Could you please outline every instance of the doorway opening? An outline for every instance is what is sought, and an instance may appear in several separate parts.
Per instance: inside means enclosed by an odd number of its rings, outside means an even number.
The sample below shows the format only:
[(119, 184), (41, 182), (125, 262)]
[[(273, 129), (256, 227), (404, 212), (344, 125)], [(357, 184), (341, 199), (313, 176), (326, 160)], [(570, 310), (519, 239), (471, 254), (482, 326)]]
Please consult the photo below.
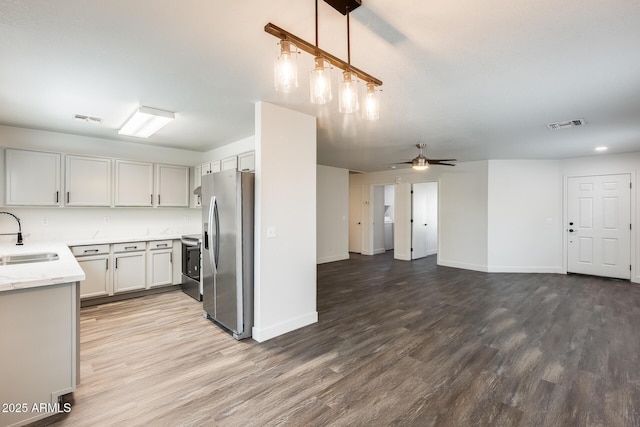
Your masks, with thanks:
[(372, 186), (372, 196), (371, 200), (372, 206), (372, 228), (373, 254), (379, 254), (394, 250), (394, 237), (395, 185)]

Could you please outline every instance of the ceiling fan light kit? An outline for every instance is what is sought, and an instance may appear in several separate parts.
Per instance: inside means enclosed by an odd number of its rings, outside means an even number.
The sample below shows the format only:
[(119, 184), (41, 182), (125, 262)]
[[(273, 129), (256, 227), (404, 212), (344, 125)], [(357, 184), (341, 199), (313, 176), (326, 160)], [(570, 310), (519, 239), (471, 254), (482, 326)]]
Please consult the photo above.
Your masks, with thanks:
[(424, 171), (428, 169), (430, 165), (455, 166), (454, 164), (445, 162), (454, 162), (458, 160), (454, 159), (432, 159), (428, 158), (423, 155), (423, 150), (427, 145), (423, 143), (416, 144), (416, 146), (419, 150), (419, 155), (410, 161), (402, 162), (396, 164), (407, 164), (411, 165), (414, 170), (419, 171)]
[(343, 78), (339, 85), (339, 112), (349, 114), (359, 110), (358, 87), (358, 78), (366, 83), (367, 90), (363, 102), (365, 108), (362, 115), (365, 120), (377, 120), (379, 116), (379, 91), (378, 87), (382, 85), (382, 81), (351, 65), (350, 58), (350, 28), (349, 13), (361, 5), (360, 0), (323, 0), (347, 18), (347, 47), (348, 57), (346, 62), (318, 47), (318, 0), (316, 0), (315, 19), (315, 45), (308, 42), (269, 22), (264, 28), (266, 32), (280, 39), (278, 55), (276, 59), (274, 70), (274, 80), (276, 92), (289, 93), (297, 88), (297, 70), (296, 57), (298, 49), (306, 52), (314, 56), (314, 67), (310, 75), (310, 102), (314, 104), (326, 104), (332, 100), (330, 71), (332, 65), (343, 71)]

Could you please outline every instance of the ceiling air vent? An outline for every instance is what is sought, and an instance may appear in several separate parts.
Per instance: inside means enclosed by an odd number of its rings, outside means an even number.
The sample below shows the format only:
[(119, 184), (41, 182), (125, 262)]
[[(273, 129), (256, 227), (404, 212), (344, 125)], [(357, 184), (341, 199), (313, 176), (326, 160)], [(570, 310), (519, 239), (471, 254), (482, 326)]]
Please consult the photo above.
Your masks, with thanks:
[(561, 122), (551, 123), (547, 125), (548, 128), (552, 130), (557, 130), (566, 128), (570, 128), (585, 125), (586, 123), (584, 119), (576, 119), (574, 120), (567, 121)]
[(89, 123), (96, 124), (100, 124), (102, 123), (102, 119), (97, 117), (93, 117), (84, 115), (76, 114), (74, 117), (75, 120), (82, 121)]

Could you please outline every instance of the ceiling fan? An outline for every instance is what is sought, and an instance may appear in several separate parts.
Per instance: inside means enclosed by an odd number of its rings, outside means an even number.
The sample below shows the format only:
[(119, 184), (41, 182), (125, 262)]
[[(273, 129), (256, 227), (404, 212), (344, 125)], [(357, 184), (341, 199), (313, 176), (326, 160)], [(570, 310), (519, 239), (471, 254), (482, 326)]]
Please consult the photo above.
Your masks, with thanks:
[(412, 165), (412, 168), (416, 170), (421, 171), (428, 169), (429, 165), (434, 165), (455, 166), (453, 163), (444, 163), (447, 162), (458, 161), (455, 159), (432, 159), (426, 158), (423, 154), (423, 149), (427, 146), (423, 142), (415, 145), (419, 150), (419, 155), (410, 161), (402, 162), (395, 164), (408, 164)]

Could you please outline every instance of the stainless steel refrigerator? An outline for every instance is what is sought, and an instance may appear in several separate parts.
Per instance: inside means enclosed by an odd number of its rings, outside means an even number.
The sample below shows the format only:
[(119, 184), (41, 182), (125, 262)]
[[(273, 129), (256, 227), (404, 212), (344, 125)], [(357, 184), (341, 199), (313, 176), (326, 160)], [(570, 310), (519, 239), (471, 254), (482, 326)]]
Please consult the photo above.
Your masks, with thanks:
[(253, 242), (254, 218), (254, 174), (232, 170), (203, 175), (201, 187), (203, 222), (202, 266), (203, 284), (203, 307), (207, 317), (228, 331), (237, 339), (250, 338), (253, 324), (253, 258), (254, 246)]

